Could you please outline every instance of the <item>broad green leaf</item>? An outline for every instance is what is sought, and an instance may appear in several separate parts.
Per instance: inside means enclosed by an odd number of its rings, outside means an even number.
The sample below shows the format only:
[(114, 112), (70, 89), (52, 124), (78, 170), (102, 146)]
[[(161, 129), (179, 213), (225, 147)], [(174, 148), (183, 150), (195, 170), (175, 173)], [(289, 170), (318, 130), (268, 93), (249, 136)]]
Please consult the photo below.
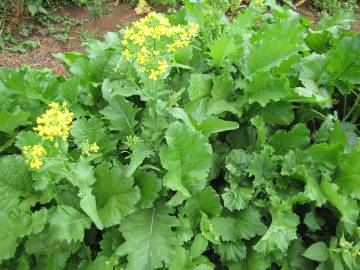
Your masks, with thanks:
[(134, 86), (126, 85), (126, 81), (122, 80), (111, 81), (107, 79), (105, 79), (102, 85), (102, 92), (105, 98), (106, 99), (110, 98), (110, 97), (118, 95), (122, 96), (127, 97), (139, 94), (135, 87)]
[(214, 44), (209, 45), (210, 51), (210, 55), (212, 58), (215, 67), (220, 67), (224, 62), (225, 58), (229, 56), (236, 48), (236, 47), (233, 41), (229, 38), (225, 36), (224, 36), (214, 42)]
[[(351, 83), (355, 84), (359, 84), (360, 82), (358, 75), (359, 75), (360, 63), (359, 65), (360, 45), (360, 35), (356, 35), (355, 37), (346, 37), (341, 40), (328, 54), (328, 62), (327, 69), (331, 74), (334, 79), (338, 79), (342, 81)], [(341, 89), (343, 94), (347, 94), (351, 91)]]
[(316, 103), (322, 106), (329, 106), (331, 103), (331, 96), (332, 92), (330, 87), (327, 87), (327, 83), (329, 80), (329, 75), (326, 70), (327, 60), (326, 56), (314, 54), (305, 58), (300, 62), (298, 67), (299, 71), (299, 78), (302, 83), (303, 87), (295, 87), (295, 92), (289, 100), (300, 102), (309, 103)]
[(199, 235), (196, 235), (193, 241), (191, 246), (190, 253), (191, 257), (194, 258), (194, 259), (199, 257), (207, 250), (208, 246), (208, 240), (206, 240), (201, 234), (197, 234)]
[(259, 105), (257, 109), (253, 112), (253, 115), (258, 115), (262, 117), (265, 123), (267, 123), (275, 125), (289, 125), (295, 118), (294, 112), (293, 109), (292, 104), (284, 102), (273, 102), (268, 104), (264, 108)]
[(177, 244), (176, 236), (172, 229), (178, 225), (178, 222), (176, 218), (160, 211), (159, 209), (153, 208), (138, 211), (129, 216), (121, 222), (120, 230), (125, 238), (126, 240), (126, 251), (129, 263), (126, 269), (133, 270), (148, 270), (160, 268), (164, 262), (168, 264), (171, 260), (173, 252)]
[(167, 172), (163, 180), (164, 186), (174, 190), (182, 192), (184, 196), (189, 196), (201, 190), (205, 187), (207, 180), (207, 176), (210, 170), (212, 153), (212, 149), (206, 138), (199, 132), (191, 129), (184, 124), (176, 122), (169, 126), (165, 134), (167, 143), (167, 147), (161, 149), (160, 154), (161, 164), (167, 171)]
[(267, 146), (258, 154), (259, 153), (254, 153), (251, 162), (249, 163), (249, 167), (245, 170), (248, 172), (249, 176), (254, 176), (254, 180), (253, 182), (254, 186), (258, 186), (262, 184), (267, 180), (275, 178), (278, 175), (277, 170), (277, 161), (276, 157), (274, 157), (272, 148), (268, 146)]
[(279, 78), (275, 78), (268, 72), (256, 72), (252, 77), (252, 78), (245, 88), (245, 92), (249, 102), (251, 104), (255, 102), (259, 103), (260, 105), (264, 107), (272, 101), (279, 101), (284, 98), (288, 96), (290, 92), (290, 86), (288, 81), (285, 76)]
[(203, 135), (207, 137), (211, 135), (211, 134), (218, 133), (225, 131), (237, 129), (240, 125), (236, 122), (223, 120), (217, 117), (209, 117), (209, 118), (202, 122), (202, 123), (196, 126), (197, 130), (201, 131)]
[[(326, 197), (323, 192), (320, 186), (320, 182), (318, 177), (312, 176), (309, 172), (309, 168), (308, 164), (302, 164), (303, 161), (299, 154), (291, 150), (284, 158), (282, 166), (281, 174), (287, 176), (293, 175), (296, 178), (305, 182), (305, 188), (304, 193), (310, 200), (315, 201), (317, 206), (323, 205), (326, 201)], [(314, 161), (310, 159), (311, 164), (314, 164)]]
[(212, 87), (212, 76), (207, 74), (192, 74), (190, 80), (190, 85), (188, 89), (188, 93), (190, 100), (195, 100), (199, 99), (203, 97), (210, 96)]
[(246, 256), (246, 259), (235, 263), (228, 268), (231, 270), (265, 270), (269, 269), (271, 263), (270, 262), (269, 258), (260, 254), (253, 250), (249, 250)]
[(323, 242), (318, 242), (316, 243), (315, 243), (306, 249), (302, 256), (304, 256), (310, 259), (315, 261), (322, 262), (326, 261), (329, 257), (329, 253), (327, 245)]
[[(242, 37), (244, 33), (248, 32), (250, 28), (256, 24), (256, 20), (261, 13), (261, 9), (259, 9), (256, 5), (250, 4), (248, 8), (240, 10), (239, 14), (237, 14), (235, 18), (233, 18), (232, 24), (226, 25), (230, 33), (235, 36), (239, 36)], [(233, 9), (232, 12), (234, 12)]]
[(32, 195), (35, 195), (32, 190), (31, 185), (31, 180), (30, 173), (26, 164), (24, 160), (21, 156), (14, 156), (6, 156), (0, 158), (0, 190), (1, 194), (0, 201), (0, 209), (11, 209), (15, 207), (18, 207), (22, 199), (23, 198), (27, 198)]
[(263, 235), (266, 231), (266, 227), (260, 220), (260, 213), (255, 207), (249, 207), (229, 217), (216, 217), (211, 220), (215, 233), (220, 236), (223, 241), (235, 241), (243, 239), (247, 240), (257, 235)]
[(198, 216), (199, 218), (201, 213), (204, 213), (210, 216), (217, 216), (221, 213), (222, 207), (220, 203), (220, 199), (218, 195), (214, 189), (208, 186), (207, 188), (195, 194), (186, 202), (185, 207), (185, 211), (187, 216), (193, 221)]
[(91, 144), (96, 143), (99, 147), (99, 152), (104, 153), (108, 153), (113, 152), (116, 146), (118, 139), (112, 134), (110, 132), (104, 125), (103, 121), (93, 116), (92, 115), (89, 119), (81, 118), (73, 122), (71, 131), (71, 135), (74, 137), (74, 141), (80, 148), (82, 143), (86, 143)]
[(221, 99), (229, 101), (231, 101), (230, 98), (233, 94), (235, 90), (235, 84), (230, 72), (225, 72), (219, 76), (214, 77), (213, 80), (214, 83), (211, 92), (212, 96), (216, 99)]
[(17, 148), (21, 150), (24, 146), (31, 145), (40, 144), (41, 142), (41, 138), (38, 134), (33, 131), (22, 131), (18, 133), (16, 137), (16, 141), (15, 144)]
[(71, 170), (69, 175), (69, 179), (72, 184), (77, 187), (82, 191), (86, 190), (97, 181), (94, 175), (94, 168), (85, 160), (81, 160), (76, 163), (71, 164)]
[(280, 65), (282, 62), (298, 52), (304, 42), (303, 37), (304, 30), (303, 30), (298, 19), (289, 19), (287, 20), (280, 20), (268, 27), (264, 27), (264, 31), (260, 31), (251, 43), (248, 55), (245, 59), (244, 67), (243, 71), (246, 77), (250, 77), (257, 71), (265, 72), (276, 66)]
[(137, 168), (141, 165), (145, 158), (149, 157), (153, 153), (151, 149), (145, 143), (141, 142), (139, 142), (134, 148), (131, 155), (130, 156), (130, 162), (126, 170), (125, 176), (127, 177), (131, 177)]
[(275, 150), (279, 154), (286, 154), (290, 150), (298, 149), (302, 149), (310, 143), (310, 137), (309, 139), (310, 132), (304, 124), (297, 124), (288, 132), (283, 130), (279, 130), (273, 135), (269, 138), (268, 142)]
[(315, 212), (316, 211), (311, 211), (305, 214), (304, 222), (308, 227), (311, 231), (315, 232), (316, 230), (320, 230), (323, 225), (324, 225), (325, 221), (317, 216)]
[(162, 183), (155, 173), (141, 170), (139, 170), (134, 174), (135, 184), (139, 187), (140, 191), (141, 197), (138, 203), (139, 207), (142, 208), (147, 208), (152, 207), (155, 201), (159, 196), (159, 192), (161, 191), (162, 187)]
[(353, 11), (339, 9), (336, 13), (331, 16), (324, 16), (319, 22), (316, 26), (316, 30), (320, 31), (324, 30), (328, 31), (333, 34), (336, 35), (343, 30), (349, 30), (356, 19), (354, 14)]
[(242, 261), (245, 257), (246, 259), (246, 253), (247, 249), (245, 244), (239, 241), (236, 242), (232, 241), (227, 241), (229, 242), (224, 242), (219, 245), (215, 246), (215, 250), (217, 254), (219, 254), (223, 261), (232, 262), (237, 262)]
[(0, 235), (1, 239), (0, 244), (0, 262), (1, 262), (14, 256), (17, 247), (20, 243), (20, 238), (24, 236), (28, 233), (28, 228), (30, 224), (30, 220), (29, 216), (23, 213), (12, 212), (8, 212), (0, 209)]
[(259, 149), (264, 145), (267, 139), (267, 129), (264, 122), (263, 118), (260, 116), (256, 116), (250, 119), (251, 124), (255, 127), (257, 132), (256, 141), (256, 148)]
[(109, 261), (109, 258), (108, 258), (104, 256), (97, 256), (96, 259), (87, 266), (86, 270), (111, 270), (114, 268), (110, 265)]
[(5, 110), (1, 110), (0, 113), (0, 131), (10, 134), (17, 128), (24, 125), (28, 124), (28, 121), (30, 114), (18, 108), (13, 111), (14, 112), (9, 112)]
[(277, 252), (286, 253), (292, 240), (297, 239), (297, 227), (299, 223), (299, 217), (292, 212), (291, 208), (284, 204), (279, 207), (270, 209), (272, 221), (270, 226), (265, 234), (254, 247), (256, 251), (261, 253), (268, 254), (272, 252), (279, 253)]
[(341, 215), (341, 221), (344, 223), (346, 230), (350, 232), (354, 230), (355, 226), (356, 226), (359, 213), (359, 208), (357, 202), (354, 200), (345, 196), (339, 194), (337, 189), (339, 189), (337, 185), (329, 182), (328, 176), (327, 178), (323, 179), (321, 183), (321, 187), (328, 201), (333, 205), (334, 205)]
[(68, 243), (79, 241), (83, 241), (84, 237), (84, 230), (90, 228), (90, 224), (89, 220), (78, 211), (72, 207), (63, 205), (58, 205), (54, 212), (50, 215), (49, 220), (49, 235), (51, 239), (58, 240), (64, 240)]
[(224, 206), (231, 211), (245, 209), (250, 200), (252, 199), (254, 191), (252, 188), (244, 187), (237, 186), (237, 187), (230, 188), (226, 188), (224, 189), (224, 193), (221, 195), (224, 203)]
[(341, 189), (352, 197), (356, 199), (360, 199), (360, 151), (353, 150), (352, 152), (342, 155), (339, 162), (339, 167), (336, 174), (335, 182)]
[(109, 120), (111, 124), (110, 127), (112, 130), (116, 130), (127, 134), (132, 133), (134, 128), (137, 123), (135, 117), (139, 109), (134, 106), (134, 104), (127, 100), (123, 97), (118, 95), (117, 96), (111, 97), (108, 101), (109, 105), (99, 112), (104, 115), (105, 119)]
[(219, 232), (216, 230), (215, 229), (212, 221), (206, 214), (202, 212), (201, 215), (200, 223), (200, 227), (201, 235), (212, 243), (217, 245), (221, 243), (220, 238)]
[(95, 195), (99, 216), (104, 226), (107, 227), (119, 224), (124, 217), (134, 212), (135, 211), (135, 207), (140, 198), (140, 192), (138, 188), (133, 186), (134, 182), (133, 178), (127, 178), (125, 175), (125, 168), (119, 164), (115, 165), (114, 167), (109, 163), (103, 162), (96, 169), (96, 173), (95, 173), (97, 180), (93, 187), (93, 194)]
[(97, 227), (98, 229), (102, 230), (104, 226), (103, 225), (101, 220), (98, 214), (96, 205), (96, 201), (95, 197), (90, 193), (92, 192), (87, 191), (85, 195), (81, 198), (80, 202), (80, 206), (85, 213), (87, 214)]
[(281, 270), (298, 270), (309, 269), (313, 269), (313, 262), (306, 258), (302, 256), (303, 252), (305, 251), (305, 247), (303, 245), (302, 240), (298, 239), (292, 242), (288, 250), (286, 257), (281, 266)]

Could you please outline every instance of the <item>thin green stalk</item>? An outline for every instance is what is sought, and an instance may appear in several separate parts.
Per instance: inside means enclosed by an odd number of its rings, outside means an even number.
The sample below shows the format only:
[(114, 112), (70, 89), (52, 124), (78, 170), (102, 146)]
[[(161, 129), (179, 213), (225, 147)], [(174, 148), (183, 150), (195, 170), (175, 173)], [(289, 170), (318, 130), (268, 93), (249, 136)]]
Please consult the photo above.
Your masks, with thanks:
[(350, 116), (354, 113), (355, 110), (358, 110), (357, 106), (358, 107), (360, 103), (360, 95), (358, 95), (355, 93), (353, 93), (357, 95), (357, 97), (353, 105), (349, 111), (343, 119), (342, 122), (346, 122)]

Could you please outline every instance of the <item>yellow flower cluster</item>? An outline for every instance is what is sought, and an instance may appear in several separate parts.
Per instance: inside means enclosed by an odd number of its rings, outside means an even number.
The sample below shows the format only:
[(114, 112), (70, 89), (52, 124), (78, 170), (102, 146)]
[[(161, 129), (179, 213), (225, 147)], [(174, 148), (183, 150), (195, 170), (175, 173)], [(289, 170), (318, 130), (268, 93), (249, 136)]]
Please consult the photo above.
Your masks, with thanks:
[(91, 144), (90, 145), (87, 139), (86, 142), (82, 143), (80, 146), (81, 149), (83, 154), (86, 155), (93, 154), (98, 152), (100, 148), (95, 142)]
[(253, 0), (256, 6), (257, 5), (258, 7), (262, 7), (266, 5), (265, 4), (264, 0)]
[(356, 251), (358, 252), (354, 252), (351, 254), (355, 257), (356, 256), (360, 256), (360, 251)]
[(33, 169), (40, 169), (40, 168), (43, 164), (44, 157), (46, 154), (47, 153), (45, 149), (42, 145), (36, 144), (37, 145), (29, 146), (24, 146), (22, 150), (23, 150), (27, 164)]
[(90, 151), (93, 153), (97, 153), (100, 148), (99, 147), (96, 143), (94, 143), (90, 145)]
[(61, 104), (53, 102), (49, 104), (50, 109), (45, 112), (44, 114), (37, 118), (37, 127), (34, 128), (42, 138), (43, 139), (53, 141), (54, 137), (59, 137), (63, 140), (66, 141), (68, 137), (72, 122), (73, 113), (69, 111), (67, 106), (65, 102)]
[(150, 80), (156, 80), (164, 74), (169, 68), (168, 58), (172, 53), (176, 52), (177, 49), (189, 46), (190, 42), (197, 34), (199, 27), (197, 24), (190, 23), (188, 26), (172, 26), (167, 18), (161, 16), (154, 12), (151, 12), (144, 18), (132, 24), (132, 27), (126, 29), (123, 37), (122, 44), (124, 47), (122, 54), (128, 61), (132, 61), (136, 63), (139, 72), (147, 74)]

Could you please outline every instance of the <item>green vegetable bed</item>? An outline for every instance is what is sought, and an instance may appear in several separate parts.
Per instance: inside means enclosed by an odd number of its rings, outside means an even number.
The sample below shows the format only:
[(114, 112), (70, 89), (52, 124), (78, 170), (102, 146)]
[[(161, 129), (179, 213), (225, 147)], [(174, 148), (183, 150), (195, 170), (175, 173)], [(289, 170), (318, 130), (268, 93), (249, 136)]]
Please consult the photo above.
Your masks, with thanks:
[(276, 5), (274, 1), (257, 1), (230, 20), (219, 7), (202, 2), (186, 1), (182, 9), (174, 15), (168, 16), (152, 13), (118, 33), (108, 33), (103, 41), (88, 42), (86, 53), (70, 52), (57, 55), (70, 72), (68, 77), (56, 76), (49, 70), (36, 70), (25, 67), (16, 69), (0, 68), (0, 269), (139, 270), (163, 269), (178, 270), (208, 270), (212, 269), (255, 270), (275, 269), (290, 270), (321, 270), (360, 269), (360, 231), (359, 222), (360, 176), (360, 142), (359, 138), (360, 98), (360, 34), (348, 31), (356, 17), (351, 12), (339, 12), (320, 21), (314, 29), (310, 28), (311, 22), (292, 11)]

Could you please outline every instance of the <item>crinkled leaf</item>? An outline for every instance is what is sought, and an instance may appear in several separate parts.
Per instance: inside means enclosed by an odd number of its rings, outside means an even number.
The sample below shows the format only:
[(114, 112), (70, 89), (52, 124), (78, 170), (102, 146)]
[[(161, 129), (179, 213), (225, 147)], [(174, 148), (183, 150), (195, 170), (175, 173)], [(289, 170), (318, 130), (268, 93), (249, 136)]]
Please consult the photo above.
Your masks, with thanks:
[(221, 66), (224, 62), (225, 58), (231, 54), (236, 48), (236, 47), (233, 41), (229, 38), (225, 36), (224, 36), (219, 39), (209, 46), (210, 50), (210, 55), (212, 58), (215, 67), (217, 67)]
[(207, 74), (192, 74), (190, 80), (190, 85), (188, 89), (188, 93), (190, 100), (196, 100), (210, 95), (211, 94), (212, 84), (212, 76), (211, 76)]
[(293, 240), (297, 238), (297, 227), (299, 223), (299, 217), (292, 212), (291, 208), (286, 205), (282, 205), (281, 207), (277, 208), (273, 208), (270, 210), (272, 218), (272, 222), (270, 226), (265, 234), (254, 247), (255, 250), (262, 253), (268, 254), (272, 252), (279, 253), (277, 252), (286, 253), (291, 242)]
[(246, 245), (240, 241), (234, 242), (229, 241), (229, 242), (222, 243), (214, 248), (217, 254), (219, 254), (223, 261), (232, 262), (238, 262), (243, 260), (246, 256)]
[(182, 192), (185, 196), (189, 196), (201, 190), (205, 187), (209, 170), (211, 165), (212, 149), (206, 138), (197, 131), (191, 129), (184, 124), (176, 122), (169, 126), (165, 134), (166, 139), (168, 146), (160, 150), (160, 157), (162, 165), (168, 172), (166, 174), (163, 180), (165, 186), (173, 190)]
[(111, 97), (108, 101), (109, 105), (100, 112), (104, 115), (105, 119), (109, 120), (111, 125), (110, 126), (111, 129), (123, 132), (127, 134), (131, 133), (137, 123), (135, 117), (139, 109), (134, 106), (134, 104), (127, 100), (123, 97), (118, 95), (117, 96)]
[(155, 173), (140, 170), (134, 174), (135, 182), (135, 184), (139, 187), (140, 191), (141, 197), (138, 203), (139, 207), (142, 208), (147, 208), (152, 207), (154, 202), (159, 196), (159, 192), (161, 191), (162, 187), (162, 183)]
[(245, 92), (248, 98), (250, 104), (257, 102), (264, 107), (272, 101), (279, 101), (289, 95), (290, 91), (290, 86), (288, 80), (284, 77), (279, 78), (275, 78), (268, 72), (256, 72), (252, 77), (251, 81), (248, 84), (245, 89)]
[(266, 147), (259, 153), (260, 154), (256, 153), (253, 154), (253, 158), (250, 163), (248, 168), (246, 170), (249, 174), (250, 176), (254, 176), (254, 180), (253, 184), (256, 186), (263, 184), (267, 179), (272, 179), (278, 175), (277, 170), (277, 161), (275, 157), (273, 155), (273, 149), (270, 147)]
[(302, 149), (310, 143), (310, 137), (309, 139), (310, 132), (304, 124), (297, 124), (288, 132), (283, 130), (279, 130), (273, 135), (269, 138), (268, 142), (275, 150), (279, 154), (286, 154), (290, 150), (298, 149), (296, 148)]
[(119, 224), (124, 217), (134, 212), (136, 205), (140, 198), (140, 192), (138, 188), (133, 186), (134, 182), (133, 178), (127, 178), (125, 175), (125, 169), (120, 164), (113, 167), (110, 163), (101, 163), (96, 169), (96, 176), (97, 180), (93, 187), (93, 194), (95, 195), (99, 216), (104, 226), (107, 227)]
[(133, 270), (148, 270), (160, 268), (163, 262), (169, 263), (171, 261), (173, 252), (177, 242), (175, 233), (171, 230), (179, 224), (176, 218), (160, 211), (159, 209), (153, 208), (138, 211), (127, 217), (121, 224), (120, 229), (126, 240), (126, 251), (129, 263), (126, 269)]
[(96, 143), (99, 147), (99, 152), (106, 153), (113, 152), (116, 147), (117, 141), (116, 137), (108, 131), (108, 130), (104, 125), (103, 121), (93, 116), (92, 115), (89, 119), (81, 118), (73, 122), (71, 132), (71, 134), (74, 138), (74, 142), (80, 147), (82, 143), (87, 143), (91, 144)]
[(127, 168), (126, 171), (126, 177), (128, 177), (132, 176), (136, 169), (141, 165), (145, 158), (149, 157), (153, 153), (149, 146), (142, 142), (139, 142), (134, 148), (131, 155), (130, 156), (130, 163)]
[(304, 30), (303, 30), (298, 19), (289, 19), (287, 20), (279, 20), (270, 26), (264, 27), (264, 31), (259, 32), (252, 42), (244, 65), (244, 73), (246, 77), (251, 77), (256, 71), (267, 71), (276, 66), (280, 65), (282, 62), (298, 52), (304, 42), (303, 37)]
[(224, 202), (224, 206), (231, 211), (245, 209), (250, 200), (252, 199), (254, 191), (252, 188), (244, 187), (236, 186), (238, 187), (230, 188), (226, 188), (224, 189), (224, 193), (222, 194), (222, 198)]
[(336, 175), (335, 183), (345, 192), (353, 197), (353, 198), (360, 199), (360, 152), (355, 150), (351, 152), (346, 154), (340, 157), (339, 166)]
[(75, 186), (76, 186), (81, 190), (85, 190), (96, 182), (96, 179), (94, 175), (94, 169), (88, 162), (84, 160), (81, 160), (76, 163), (72, 164), (70, 173), (69, 178), (70, 182)]
[(333, 205), (334, 205), (341, 215), (341, 221), (344, 223), (345, 227), (348, 231), (352, 231), (356, 225), (359, 213), (359, 208), (357, 202), (354, 200), (345, 196), (339, 194), (338, 191), (339, 187), (335, 184), (331, 183), (326, 178), (321, 182), (321, 187), (328, 201)]
[(30, 114), (18, 108), (13, 111), (14, 112), (9, 112), (5, 110), (1, 110), (0, 113), (0, 131), (10, 134), (17, 128), (20, 126), (27, 125)]
[(50, 215), (49, 220), (49, 234), (51, 239), (64, 240), (68, 243), (79, 241), (83, 241), (84, 237), (84, 230), (90, 228), (90, 224), (89, 220), (78, 211), (72, 207), (63, 205), (58, 205), (54, 212)]
[(0, 168), (1, 172), (0, 177), (0, 190), (1, 194), (0, 201), (0, 209), (11, 209), (18, 206), (22, 198), (26, 198), (33, 194), (31, 187), (31, 180), (30, 173), (26, 164), (24, 160), (21, 156), (7, 156), (0, 158)]
[(186, 202), (185, 207), (185, 211), (190, 220), (194, 221), (194, 219), (202, 213), (204, 213), (210, 216), (218, 216), (221, 212), (222, 208), (219, 197), (215, 190), (211, 187), (207, 187), (207, 188), (195, 194)]

